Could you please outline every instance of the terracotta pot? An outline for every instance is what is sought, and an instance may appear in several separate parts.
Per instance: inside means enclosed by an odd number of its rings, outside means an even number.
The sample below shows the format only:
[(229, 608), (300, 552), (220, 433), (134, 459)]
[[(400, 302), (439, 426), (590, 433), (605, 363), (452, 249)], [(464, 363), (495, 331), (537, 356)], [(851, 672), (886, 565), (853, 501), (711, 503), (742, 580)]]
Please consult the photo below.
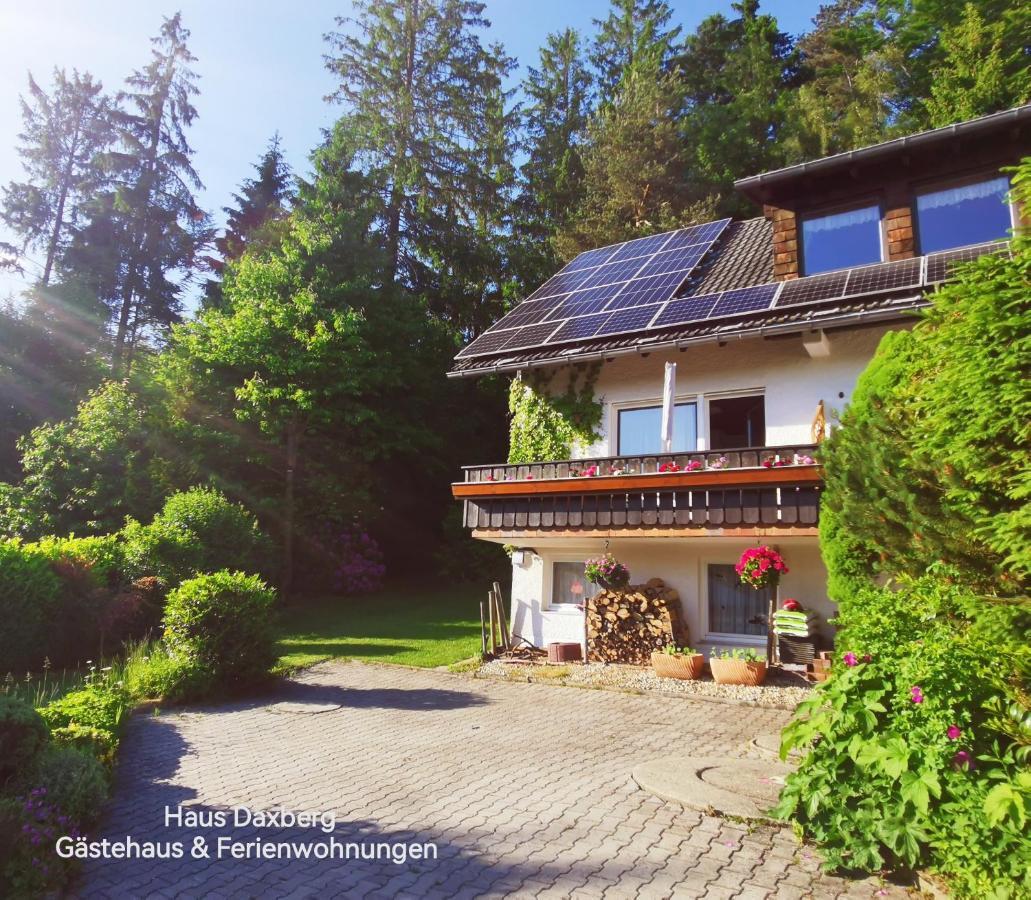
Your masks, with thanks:
[(652, 651), (651, 656), (651, 663), (656, 676), (688, 680), (693, 680), (699, 678), (704, 668), (706, 658), (701, 654), (677, 655), (668, 654), (661, 651)]
[(767, 663), (763, 661), (751, 661), (729, 658), (723, 659), (714, 657), (709, 660), (713, 678), (717, 683), (755, 686), (762, 684), (765, 679), (767, 671)]

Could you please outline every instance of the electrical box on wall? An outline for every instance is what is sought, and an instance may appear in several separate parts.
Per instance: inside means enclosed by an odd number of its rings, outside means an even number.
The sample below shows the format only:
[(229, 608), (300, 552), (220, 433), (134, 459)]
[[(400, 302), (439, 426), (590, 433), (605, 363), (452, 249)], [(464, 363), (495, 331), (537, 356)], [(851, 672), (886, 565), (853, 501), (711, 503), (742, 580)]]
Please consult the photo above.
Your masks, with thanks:
[(527, 553), (522, 550), (514, 550), (511, 557), (513, 565), (518, 566), (522, 566), (525, 564)]

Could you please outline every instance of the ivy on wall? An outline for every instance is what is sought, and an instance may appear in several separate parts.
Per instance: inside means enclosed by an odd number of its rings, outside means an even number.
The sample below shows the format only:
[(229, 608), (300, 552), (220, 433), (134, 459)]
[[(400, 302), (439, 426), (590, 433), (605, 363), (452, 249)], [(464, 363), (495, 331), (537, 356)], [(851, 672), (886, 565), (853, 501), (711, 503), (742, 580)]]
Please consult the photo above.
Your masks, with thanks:
[(597, 440), (602, 417), (602, 404), (593, 394), (601, 366), (599, 362), (583, 366), (570, 366), (568, 381), (564, 391), (553, 390), (557, 372), (530, 371), (525, 378), (521, 372), (511, 383), (509, 395), (509, 409), (511, 414), (509, 463), (518, 463), (565, 459), (570, 458), (574, 444), (585, 447)]

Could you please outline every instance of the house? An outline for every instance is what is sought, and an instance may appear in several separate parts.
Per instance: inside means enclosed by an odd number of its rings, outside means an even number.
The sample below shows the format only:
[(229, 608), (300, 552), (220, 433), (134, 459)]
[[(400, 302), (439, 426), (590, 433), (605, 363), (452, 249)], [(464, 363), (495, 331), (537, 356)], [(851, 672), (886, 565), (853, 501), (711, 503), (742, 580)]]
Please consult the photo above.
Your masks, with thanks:
[[(597, 441), (572, 448), (569, 459), (471, 466), (453, 487), (473, 537), (512, 546), (512, 631), (540, 648), (553, 641), (581, 642), (583, 635), (584, 560), (608, 550), (629, 567), (634, 583), (658, 577), (677, 590), (693, 647), (765, 645), (767, 595), (740, 585), (733, 567), (747, 547), (766, 543), (781, 551), (790, 570), (778, 591), (820, 614), (823, 635), (833, 614), (817, 539), (821, 482), (816, 445), (844, 406), (885, 331), (908, 327), (956, 262), (1007, 250), (1007, 238), (1020, 213), (1008, 202), (1009, 168), (1031, 151), (1031, 105), (743, 179), (735, 185), (762, 213), (745, 221), (719, 221), (589, 251), (580, 255), (457, 355), (452, 377), (505, 373), (562, 389), (570, 377), (591, 384), (602, 415)], [(676, 362), (673, 440), (666, 453), (660, 427), (666, 362)]]

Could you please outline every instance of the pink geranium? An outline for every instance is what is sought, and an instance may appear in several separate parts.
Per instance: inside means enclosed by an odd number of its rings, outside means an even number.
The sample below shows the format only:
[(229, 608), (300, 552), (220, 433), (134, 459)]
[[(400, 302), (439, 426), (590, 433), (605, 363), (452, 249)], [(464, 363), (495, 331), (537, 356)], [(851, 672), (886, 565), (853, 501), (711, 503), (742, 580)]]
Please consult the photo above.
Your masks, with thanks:
[(915, 704), (922, 704), (924, 701), (924, 697), (920, 686), (914, 686), (910, 688), (911, 694), (911, 701)]
[(843, 654), (843, 661), (847, 667), (853, 667), (858, 664), (858, 660), (855, 653), (850, 651)]
[(961, 737), (962, 733), (961, 729), (956, 725), (951, 725), (947, 730), (947, 736), (950, 741), (954, 741), (957, 740)]
[(765, 546), (747, 548), (734, 568), (742, 583), (757, 589), (776, 586), (781, 575), (789, 571), (781, 555), (771, 547)]

